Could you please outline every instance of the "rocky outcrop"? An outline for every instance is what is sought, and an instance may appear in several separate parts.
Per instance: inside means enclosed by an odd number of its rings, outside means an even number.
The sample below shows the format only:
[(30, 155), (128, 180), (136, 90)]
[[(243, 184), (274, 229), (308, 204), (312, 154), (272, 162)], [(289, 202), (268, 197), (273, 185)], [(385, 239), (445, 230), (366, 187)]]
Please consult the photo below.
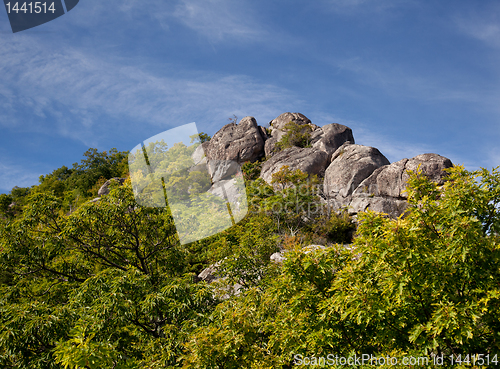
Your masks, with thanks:
[(272, 179), (272, 175), (280, 170), (283, 166), (287, 166), (292, 170), (299, 169), (311, 175), (322, 175), (328, 163), (328, 155), (323, 151), (312, 148), (307, 148), (291, 147), (280, 152), (270, 158), (263, 164), (260, 177), (270, 184)]
[(197, 277), (199, 281), (204, 281), (208, 283), (210, 283), (221, 278), (219, 274), (219, 270), (221, 263), (221, 261), (211, 265), (203, 270)]
[[(99, 197), (102, 196), (109, 194), (109, 187), (112, 182), (115, 181), (119, 182), (120, 186), (121, 185), (125, 182), (126, 178), (111, 178), (111, 179), (106, 181), (100, 188), (98, 191), (98, 195)], [(96, 200), (95, 198), (93, 201)]]
[[(262, 165), (261, 178), (270, 184), (274, 173), (278, 172), (284, 165), (293, 170), (299, 169), (308, 174), (323, 177), (324, 201), (334, 209), (347, 207), (352, 215), (368, 209), (387, 213), (391, 216), (395, 217), (403, 213), (407, 204), (405, 190), (408, 177), (407, 170), (415, 170), (419, 167), (432, 181), (441, 182), (444, 176), (443, 169), (453, 166), (451, 160), (436, 154), (425, 154), (391, 164), (383, 154), (375, 148), (356, 144), (351, 128), (335, 122), (321, 127), (315, 125), (303, 114), (286, 112), (272, 120), (268, 131), (258, 125), (254, 117), (245, 117), (238, 124), (232, 123), (225, 126), (214, 135), (211, 141), (203, 143), (192, 156), (196, 165), (207, 165), (214, 184), (209, 192), (219, 196), (237, 201), (239, 194), (230, 192), (223, 194), (221, 189), (233, 175), (240, 173), (240, 166), (246, 161), (255, 161), (265, 156), (267, 160)], [(294, 146), (278, 152), (276, 146), (286, 132), (284, 128), (291, 121), (301, 126), (308, 126), (311, 130), (310, 147), (301, 148)]]
[(445, 174), (444, 169), (453, 166), (452, 162), (448, 158), (435, 154), (430, 153), (419, 155), (410, 159), (404, 159), (386, 166), (381, 167), (375, 170), (370, 176), (360, 183), (352, 195), (352, 200), (350, 204), (350, 213), (356, 213), (368, 209), (386, 213), (393, 217), (396, 217), (402, 214), (406, 208), (406, 203), (407, 195), (405, 191), (409, 175), (406, 171), (415, 171), (419, 168), (429, 179), (442, 185)]
[(310, 125), (313, 130), (319, 127), (312, 124), (310, 120), (307, 117), (300, 113), (294, 113), (286, 112), (274, 119), (269, 123), (271, 134), (271, 136), (275, 137), (279, 140), (283, 135), (285, 133), (283, 129), (290, 121), (297, 123), (299, 125)]
[(352, 194), (361, 182), (367, 178), (378, 168), (390, 164), (389, 160), (377, 149), (372, 147), (360, 145), (345, 143), (332, 155), (332, 160), (325, 173), (324, 184), (324, 193), (330, 199), (330, 203), (334, 204), (334, 208), (340, 208), (349, 205)]

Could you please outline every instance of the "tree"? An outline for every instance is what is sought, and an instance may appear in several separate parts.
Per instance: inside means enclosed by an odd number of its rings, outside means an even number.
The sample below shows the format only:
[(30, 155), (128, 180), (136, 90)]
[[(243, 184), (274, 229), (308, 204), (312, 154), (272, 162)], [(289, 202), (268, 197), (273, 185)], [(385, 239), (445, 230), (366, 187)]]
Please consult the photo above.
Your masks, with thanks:
[(200, 324), (215, 303), (210, 291), (202, 284), (195, 283), (192, 274), (187, 274), (186, 250), (180, 247), (169, 208), (141, 208), (135, 201), (130, 185), (120, 186), (113, 184), (109, 194), (96, 203), (88, 202), (69, 215), (62, 210), (62, 200), (51, 194), (33, 193), (29, 198), (22, 216), (0, 228), (0, 351), (0, 367), (42, 368), (55, 367), (60, 363), (70, 368), (85, 367), (134, 367), (145, 365), (161, 368), (174, 365), (181, 352), (181, 344), (195, 325)]
[(299, 169), (291, 171), (288, 166), (283, 166), (279, 171), (273, 174), (271, 183), (276, 190), (273, 195), (267, 198), (263, 202), (263, 206), (266, 212), (274, 217), (278, 224), (278, 231), (281, 224), (285, 226), (291, 236), (295, 236), (304, 225), (318, 214), (322, 212), (323, 208), (319, 198), (319, 181), (316, 175), (310, 176)]
[(450, 169), (444, 186), (439, 186), (420, 172), (411, 174), (407, 187), (409, 206), (407, 213), (396, 220), (387, 218), (385, 214), (369, 212), (359, 215), (360, 223), (353, 245), (346, 247), (340, 245), (324, 249), (298, 249), (286, 253), (284, 264), (266, 275), (262, 282), (265, 288), (254, 288), (219, 305), (209, 325), (198, 329), (187, 343), (186, 363), (196, 363), (197, 368), (227, 367), (260, 368), (276, 367), (291, 368), (296, 354), (306, 357), (326, 357), (330, 352), (345, 357), (364, 354), (386, 357), (421, 356), (431, 359), (433, 355), (444, 355), (445, 364), (450, 363), (449, 355), (461, 355), (464, 360), (469, 353), (485, 353), (495, 359), (499, 349), (500, 295), (499, 279), (500, 241), (498, 234), (500, 225), (500, 173), (498, 169), (469, 172), (460, 167)]
[(439, 186), (420, 172), (411, 174), (407, 187), (409, 208), (405, 216), (394, 221), (372, 211), (361, 215), (353, 250), (356, 259), (340, 271), (332, 287), (333, 296), (328, 312), (340, 314), (346, 321), (355, 321), (370, 328), (380, 352), (417, 350), (421, 353), (452, 355), (472, 353), (497, 353), (500, 346), (500, 302), (499, 271), (500, 251), (498, 233), (500, 229), (500, 173), (496, 167), (491, 173), (485, 170), (470, 172), (461, 167), (451, 168), (444, 186)]

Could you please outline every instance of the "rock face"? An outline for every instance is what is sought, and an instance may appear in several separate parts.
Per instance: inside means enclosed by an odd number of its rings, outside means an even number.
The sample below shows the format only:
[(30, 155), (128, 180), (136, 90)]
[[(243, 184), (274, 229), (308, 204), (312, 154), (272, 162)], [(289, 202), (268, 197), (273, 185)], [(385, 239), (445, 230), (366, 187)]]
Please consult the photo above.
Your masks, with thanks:
[(277, 138), (278, 140), (282, 137), (284, 133), (283, 128), (291, 121), (296, 123), (299, 125), (307, 125), (307, 124), (311, 125), (314, 130), (318, 126), (313, 125), (307, 117), (300, 113), (294, 113), (286, 112), (274, 119), (269, 123), (272, 136)]
[(389, 160), (376, 148), (360, 145), (345, 143), (332, 155), (332, 160), (325, 173), (324, 184), (324, 191), (326, 196), (330, 199), (330, 203), (334, 205), (334, 209), (346, 206), (350, 203), (352, 194), (361, 182), (367, 178), (378, 168), (390, 164)]
[(291, 147), (278, 153), (263, 163), (261, 174), (261, 178), (270, 184), (272, 179), (272, 175), (280, 170), (283, 166), (287, 166), (292, 170), (299, 169), (306, 173), (322, 175), (328, 163), (328, 155), (323, 151), (312, 148), (307, 148)]
[(255, 161), (264, 155), (264, 138), (262, 129), (258, 126), (254, 117), (245, 117), (237, 125), (233, 123), (226, 125), (215, 134), (204, 149), (207, 158), (210, 164), (211, 175), (214, 182), (227, 178), (235, 173), (235, 169), (242, 163), (249, 161)]
[(330, 158), (333, 153), (342, 145), (347, 142), (353, 144), (355, 143), (352, 131), (349, 127), (337, 123), (333, 123), (318, 128), (312, 132), (311, 137), (312, 147), (318, 149), (327, 153)]
[(205, 152), (209, 160), (232, 160), (241, 163), (248, 161), (254, 161), (264, 155), (264, 138), (261, 130), (254, 117), (245, 117), (237, 125), (233, 123), (226, 125), (215, 134), (209, 142)]
[(369, 209), (376, 211), (388, 213), (390, 216), (396, 217), (402, 214), (406, 208), (406, 202), (407, 194), (404, 192), (409, 176), (406, 171), (416, 171), (419, 166), (423, 173), (433, 181), (442, 184), (445, 173), (443, 170), (453, 165), (449, 159), (437, 154), (422, 154), (410, 159), (404, 159), (386, 166), (381, 167), (377, 169), (367, 178), (361, 182), (352, 195), (351, 207), (350, 212), (355, 213)]
[(121, 185), (125, 182), (126, 178), (111, 178), (111, 179), (106, 181), (100, 188), (98, 191), (98, 197), (109, 194), (109, 186), (112, 182), (113, 181), (118, 181), (120, 184)]

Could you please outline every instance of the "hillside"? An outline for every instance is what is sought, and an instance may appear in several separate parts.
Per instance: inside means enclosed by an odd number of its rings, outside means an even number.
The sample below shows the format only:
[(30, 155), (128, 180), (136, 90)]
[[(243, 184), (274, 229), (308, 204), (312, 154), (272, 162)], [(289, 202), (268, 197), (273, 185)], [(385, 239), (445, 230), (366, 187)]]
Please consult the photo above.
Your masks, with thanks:
[[(500, 236), (500, 169), (470, 172), (437, 154), (424, 154), (392, 163), (376, 148), (355, 144), (351, 128), (334, 123), (318, 127), (300, 113), (284, 113), (262, 128), (251, 116), (224, 126), (210, 138), (204, 133), (191, 151), (184, 144), (175, 160), (193, 159), (196, 165), (209, 163), (209, 181), (192, 171), (166, 179), (163, 186), (174, 188), (176, 183), (189, 183), (174, 195), (188, 203), (205, 191), (220, 196), (215, 188), (241, 180), (246, 192), (246, 215), (236, 224), (192, 242), (183, 242), (173, 209), (174, 197), (169, 197), (172, 207), (150, 207), (138, 201), (138, 188), (155, 200), (147, 184), (137, 187), (128, 152), (87, 150), (80, 164), (60, 168), (40, 178), (40, 184), (29, 188), (15, 188), (8, 194), (0, 196), (0, 366), (6, 368), (289, 368), (300, 365), (343, 367), (349, 359), (371, 358), (371, 365), (404, 364), (405, 358), (419, 358), (427, 367), (447, 365), (497, 365), (500, 346)], [(217, 213), (211, 202), (204, 204), (207, 217)], [(194, 225), (186, 231), (196, 235), (205, 223)], [(228, 197), (228, 209), (242, 199), (238, 196)], [(358, 368), (371, 366), (367, 360), (354, 362)]]

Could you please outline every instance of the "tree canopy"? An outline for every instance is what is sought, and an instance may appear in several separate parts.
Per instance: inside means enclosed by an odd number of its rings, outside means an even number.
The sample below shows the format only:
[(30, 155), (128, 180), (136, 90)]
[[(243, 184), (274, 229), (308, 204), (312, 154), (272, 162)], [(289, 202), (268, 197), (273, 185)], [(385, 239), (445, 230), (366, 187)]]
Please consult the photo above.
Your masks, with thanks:
[[(407, 189), (408, 211), (396, 220), (370, 211), (358, 214), (356, 222), (345, 213), (338, 214), (322, 205), (319, 179), (285, 167), (275, 174), (270, 186), (259, 178), (260, 163), (247, 163), (243, 167), (248, 199), (248, 213), (240, 222), (222, 232), (188, 244), (181, 244), (170, 207), (144, 207), (136, 201), (130, 180), (111, 183), (109, 194), (90, 202), (105, 179), (127, 176), (126, 154), (113, 150), (103, 154), (90, 149), (81, 164), (55, 170), (32, 188), (16, 188), (0, 198), (0, 367), (8, 368), (292, 368), (300, 358), (318, 358), (333, 355), (348, 357), (364, 354), (377, 356), (430, 358), (443, 357), (445, 367), (455, 357), (464, 368), (474, 360), (495, 360), (500, 348), (500, 169), (468, 171), (458, 166), (450, 169), (443, 185), (437, 185), (420, 172), (411, 173)], [(209, 284), (196, 276), (210, 264), (217, 272), (218, 280)], [(271, 261), (269, 256), (279, 251), (285, 261)], [(187, 148), (178, 147), (181, 155)]]

